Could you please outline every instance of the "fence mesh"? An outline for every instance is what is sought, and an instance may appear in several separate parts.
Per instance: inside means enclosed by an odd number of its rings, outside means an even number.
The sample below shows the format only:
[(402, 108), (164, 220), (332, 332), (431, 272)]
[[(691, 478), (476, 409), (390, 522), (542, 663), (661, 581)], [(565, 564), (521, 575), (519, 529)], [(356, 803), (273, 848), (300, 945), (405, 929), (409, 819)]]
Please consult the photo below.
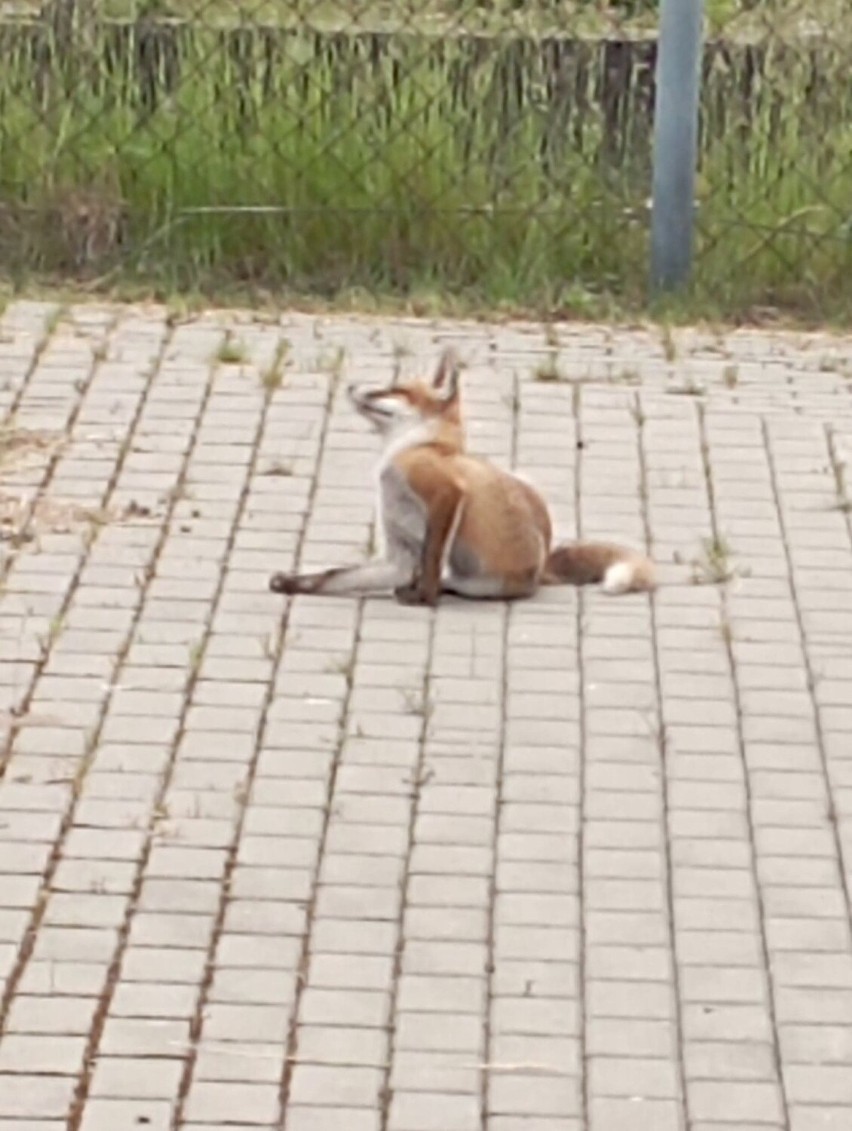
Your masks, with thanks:
[[(328, 294), (351, 288), (428, 295), (474, 294), (483, 302), (574, 308), (603, 295), (641, 299), (647, 282), (657, 3), (652, 0), (268, 0), (47, 0), (42, 6), (0, 0), (0, 258), (13, 273), (52, 272), (99, 279), (136, 274), (182, 287), (241, 281)], [(717, 306), (792, 305), (836, 311), (852, 278), (852, 25), (841, 9), (847, 0), (707, 0), (708, 30), (703, 66), (695, 286)]]
[(696, 276), (707, 292), (730, 296), (733, 305), (755, 303), (796, 307), (850, 316), (852, 249), (852, 22), (846, 0), (731, 0), (709, 7), (711, 25), (705, 47), (700, 126), (700, 157), (696, 213), (697, 249)]

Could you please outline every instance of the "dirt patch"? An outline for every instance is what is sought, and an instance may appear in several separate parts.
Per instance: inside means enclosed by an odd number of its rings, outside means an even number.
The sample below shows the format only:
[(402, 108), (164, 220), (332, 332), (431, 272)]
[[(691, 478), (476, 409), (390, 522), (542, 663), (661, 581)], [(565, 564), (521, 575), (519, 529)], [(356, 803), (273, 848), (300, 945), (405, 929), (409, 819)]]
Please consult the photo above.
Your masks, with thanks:
[(153, 517), (151, 510), (134, 502), (122, 508), (106, 508), (86, 506), (74, 501), (52, 498), (35, 488), (25, 489), (3, 489), (3, 476), (45, 466), (71, 439), (66, 434), (24, 429), (8, 423), (0, 425), (0, 542), (18, 548), (34, 541), (43, 533), (69, 533), (81, 528), (92, 530), (105, 524)]
[(66, 437), (59, 433), (51, 433), (17, 427), (9, 423), (0, 425), (0, 474), (26, 466), (37, 457), (39, 463), (52, 456), (65, 441)]
[(0, 492), (0, 543), (6, 543), (17, 549), (37, 541), (40, 534), (51, 533), (71, 533), (82, 530), (90, 536), (100, 527), (109, 524), (134, 520), (149, 520), (154, 517), (152, 511), (133, 502), (123, 508), (99, 508), (87, 507), (74, 502), (43, 497), (35, 500)]

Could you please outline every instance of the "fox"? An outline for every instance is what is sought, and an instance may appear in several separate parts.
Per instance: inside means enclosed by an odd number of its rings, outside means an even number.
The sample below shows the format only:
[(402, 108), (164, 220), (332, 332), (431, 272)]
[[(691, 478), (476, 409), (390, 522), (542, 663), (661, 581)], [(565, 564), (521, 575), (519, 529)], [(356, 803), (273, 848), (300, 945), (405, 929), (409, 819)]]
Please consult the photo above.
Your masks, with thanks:
[(383, 439), (383, 452), (377, 468), (377, 557), (359, 564), (332, 567), (316, 572), (272, 573), (268, 586), (274, 593), (348, 596), (393, 595), (400, 604), (435, 606), (444, 593), (470, 599), (510, 600), (531, 598), (542, 586), (598, 584), (607, 595), (646, 591), (656, 588), (654, 565), (647, 555), (612, 543), (575, 541), (554, 544), (551, 516), (542, 494), (524, 478), (468, 451), (462, 415), (460, 384), (461, 362), (455, 350), (449, 347), (441, 354), (434, 376), (377, 387), (349, 385), (346, 392), (353, 407)]

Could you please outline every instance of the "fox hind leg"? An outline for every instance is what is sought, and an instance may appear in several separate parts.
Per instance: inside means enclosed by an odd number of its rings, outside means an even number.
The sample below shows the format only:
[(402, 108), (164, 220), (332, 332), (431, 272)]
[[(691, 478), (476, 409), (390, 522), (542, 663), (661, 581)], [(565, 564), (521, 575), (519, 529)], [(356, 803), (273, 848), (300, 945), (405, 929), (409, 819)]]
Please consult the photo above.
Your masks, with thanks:
[(411, 572), (402, 561), (386, 560), (377, 560), (351, 566), (335, 567), (320, 571), (301, 574), (278, 572), (270, 576), (269, 587), (272, 592), (289, 595), (298, 594), (325, 595), (358, 595), (393, 590), (411, 583)]
[(445, 592), (473, 600), (510, 600), (527, 598), (534, 595), (538, 587), (537, 577), (533, 574), (518, 576), (507, 576), (489, 575), (484, 573), (476, 576), (463, 576), (451, 574), (443, 581), (443, 588)]

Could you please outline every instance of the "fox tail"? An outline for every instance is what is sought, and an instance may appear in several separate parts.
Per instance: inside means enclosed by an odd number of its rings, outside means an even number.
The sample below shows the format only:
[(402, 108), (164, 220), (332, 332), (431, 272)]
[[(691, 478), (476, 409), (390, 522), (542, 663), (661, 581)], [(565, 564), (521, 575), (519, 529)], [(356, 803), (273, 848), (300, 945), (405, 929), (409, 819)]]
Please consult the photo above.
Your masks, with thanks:
[(647, 556), (614, 544), (590, 542), (563, 543), (553, 548), (548, 557), (543, 579), (544, 584), (571, 584), (580, 586), (600, 583), (603, 591), (611, 595), (653, 590), (656, 585), (654, 566)]

